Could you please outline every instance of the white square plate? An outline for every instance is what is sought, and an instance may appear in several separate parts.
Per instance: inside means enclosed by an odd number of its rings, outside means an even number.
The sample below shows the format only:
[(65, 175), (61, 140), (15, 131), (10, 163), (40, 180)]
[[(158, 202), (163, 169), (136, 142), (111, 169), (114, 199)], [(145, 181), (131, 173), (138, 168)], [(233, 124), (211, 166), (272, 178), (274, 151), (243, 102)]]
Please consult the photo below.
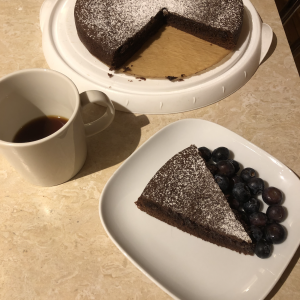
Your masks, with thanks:
[[(299, 246), (300, 232), (300, 203), (299, 199), (300, 181), (290, 170), (276, 159), (267, 153), (238, 135), (223, 127), (210, 122), (198, 119), (186, 119), (171, 124), (157, 133), (128, 158), (107, 183), (100, 198), (100, 216), (104, 227), (110, 237), (125, 256), (129, 259), (145, 274), (172, 297), (185, 300), (200, 299), (244, 300), (263, 299), (269, 292), (278, 280)], [(271, 257), (267, 259), (243, 255), (207, 242), (183, 232), (156, 219), (139, 210), (134, 203), (138, 198), (149, 181), (159, 168), (171, 157), (193, 143), (198, 147), (205, 146), (212, 150), (220, 146), (224, 146), (231, 150), (235, 159), (244, 167), (251, 167), (257, 170), (261, 178), (267, 182), (270, 186), (274, 186), (283, 191), (285, 197), (284, 204), (288, 211), (288, 218), (281, 224), (287, 229), (288, 235), (284, 243), (275, 246)]]

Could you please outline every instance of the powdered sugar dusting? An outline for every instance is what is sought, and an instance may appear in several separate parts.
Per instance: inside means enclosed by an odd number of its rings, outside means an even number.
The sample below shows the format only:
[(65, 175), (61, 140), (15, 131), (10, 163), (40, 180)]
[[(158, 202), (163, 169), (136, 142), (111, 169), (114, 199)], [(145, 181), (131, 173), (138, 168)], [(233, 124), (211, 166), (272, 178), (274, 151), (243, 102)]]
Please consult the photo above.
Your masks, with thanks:
[(85, 28), (88, 35), (95, 40), (99, 40), (113, 51), (122, 45), (129, 38), (136, 34), (160, 11), (165, 8), (171, 13), (176, 14), (185, 18), (211, 26), (215, 28), (221, 28), (233, 33), (238, 29), (240, 25), (241, 13), (243, 9), (243, 5), (242, 0), (77, 0), (75, 10), (76, 21)]
[(248, 243), (252, 242), (250, 238), (239, 221), (237, 220), (220, 188), (207, 168), (203, 159), (199, 156), (197, 147), (192, 145), (174, 156), (157, 172), (148, 184), (142, 194), (144, 196), (159, 204), (164, 207), (170, 208), (177, 213), (181, 214), (197, 224), (222, 233), (228, 235), (235, 237)]

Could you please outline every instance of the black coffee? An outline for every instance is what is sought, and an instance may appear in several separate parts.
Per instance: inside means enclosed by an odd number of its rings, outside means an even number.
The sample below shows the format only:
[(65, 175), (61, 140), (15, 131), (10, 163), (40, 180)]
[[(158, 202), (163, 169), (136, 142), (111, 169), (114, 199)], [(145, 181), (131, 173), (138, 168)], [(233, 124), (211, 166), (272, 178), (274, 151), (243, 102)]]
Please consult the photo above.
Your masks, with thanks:
[(23, 143), (35, 141), (46, 137), (52, 134), (58, 130), (62, 127), (67, 123), (68, 119), (58, 116), (44, 116), (35, 119), (29, 122), (22, 127), (20, 129), (15, 136), (13, 140), (14, 143)]

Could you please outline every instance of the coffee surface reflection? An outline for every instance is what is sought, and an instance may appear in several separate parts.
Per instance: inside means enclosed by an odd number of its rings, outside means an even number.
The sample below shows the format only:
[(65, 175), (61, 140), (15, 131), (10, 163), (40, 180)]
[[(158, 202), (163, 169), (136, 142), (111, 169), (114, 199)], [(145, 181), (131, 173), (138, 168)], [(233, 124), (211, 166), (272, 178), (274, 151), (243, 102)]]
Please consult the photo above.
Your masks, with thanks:
[(67, 123), (68, 119), (60, 116), (44, 116), (32, 120), (20, 128), (13, 140), (14, 143), (24, 143), (36, 141), (44, 138), (54, 133), (64, 126)]

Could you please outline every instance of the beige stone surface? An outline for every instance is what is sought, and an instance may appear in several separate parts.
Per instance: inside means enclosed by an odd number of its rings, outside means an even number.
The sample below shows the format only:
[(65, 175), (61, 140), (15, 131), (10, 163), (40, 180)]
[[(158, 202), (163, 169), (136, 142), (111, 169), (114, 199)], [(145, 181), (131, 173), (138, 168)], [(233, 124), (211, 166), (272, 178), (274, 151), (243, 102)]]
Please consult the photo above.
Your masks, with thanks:
[[(99, 198), (105, 184), (126, 158), (137, 148), (163, 127), (177, 120), (188, 118), (200, 118), (215, 122), (235, 132), (270, 153), (300, 176), (300, 145), (299, 141), (300, 119), (300, 92), (299, 77), (273, 0), (252, 1), (264, 21), (273, 28), (275, 35), (275, 50), (246, 85), (229, 97), (213, 105), (186, 113), (167, 115), (139, 115), (117, 112), (115, 121), (107, 131), (88, 139), (89, 152), (86, 164), (75, 179), (56, 187), (44, 188), (28, 185), (0, 155), (0, 299), (77, 299), (133, 299), (137, 300), (152, 299), (166, 300), (171, 298), (145, 276), (124, 257), (107, 236), (100, 222), (98, 211)], [(42, 68), (48, 67), (42, 51), (42, 38), (39, 26), (39, 10), (43, 0), (0, 0), (0, 77), (18, 70), (35, 67)], [(300, 299), (300, 267), (299, 263), (300, 249), (267, 298), (277, 300), (286, 299), (293, 300)], [(86, 111), (86, 119), (93, 112)]]

